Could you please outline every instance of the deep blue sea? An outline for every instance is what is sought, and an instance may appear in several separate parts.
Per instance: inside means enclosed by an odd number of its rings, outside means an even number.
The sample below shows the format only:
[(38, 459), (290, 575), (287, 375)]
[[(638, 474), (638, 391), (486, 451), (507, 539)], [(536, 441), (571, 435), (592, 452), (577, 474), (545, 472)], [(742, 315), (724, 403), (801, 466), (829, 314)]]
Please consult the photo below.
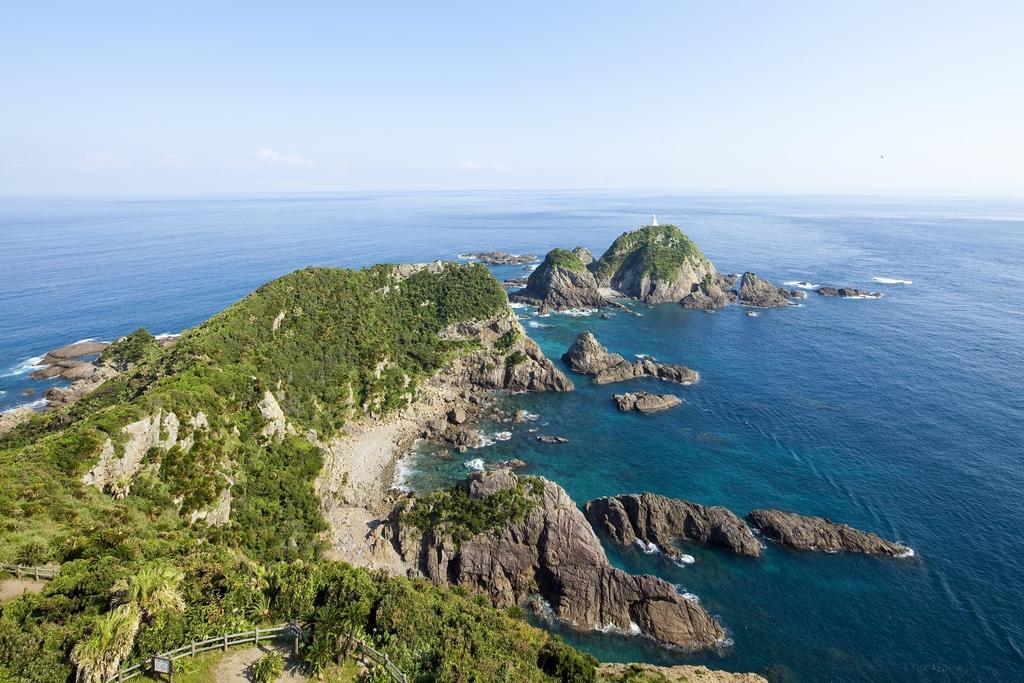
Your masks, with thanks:
[[(747, 317), (739, 306), (708, 314), (674, 306), (638, 307), (641, 318), (522, 314), (527, 330), (555, 360), (580, 330), (591, 329), (610, 350), (687, 364), (701, 372), (702, 382), (689, 388), (646, 381), (597, 388), (576, 375), (576, 393), (512, 396), (510, 404), (539, 415), (538, 421), (514, 428), (512, 438), (452, 459), (420, 454), (411, 465), (407, 481), (420, 488), (440, 485), (466, 475), (465, 459), (523, 458), (532, 472), (556, 479), (581, 504), (592, 497), (643, 490), (728, 507), (741, 515), (763, 506), (824, 515), (908, 544), (918, 553), (909, 560), (792, 552), (771, 545), (758, 561), (687, 545), (696, 562), (683, 568), (632, 549), (608, 551), (616, 564), (633, 571), (655, 572), (695, 595), (721, 620), (735, 643), (723, 653), (696, 660), (717, 668), (765, 672), (774, 680), (1024, 680), (1024, 202), (597, 193), (373, 193), (164, 201), (0, 200), (0, 410), (33, 401), (49, 383), (28, 380), (28, 365), (49, 348), (85, 338), (110, 339), (143, 325), (155, 333), (174, 332), (196, 324), (271, 278), (307, 265), (348, 266), (454, 257), (471, 249), (534, 252), (583, 244), (598, 254), (622, 231), (647, 223), (651, 213), (686, 230), (722, 272), (752, 270), (779, 283), (798, 280), (882, 289), (878, 300), (825, 299), (811, 292), (803, 305)], [(607, 660), (693, 661), (639, 638), (565, 633), (573, 642)], [(677, 393), (686, 404), (657, 416), (618, 413), (611, 394), (639, 388)], [(570, 437), (566, 445), (540, 446), (529, 429)], [(872, 278), (908, 279), (912, 284), (880, 284)], [(523, 270), (498, 268), (503, 277)]]

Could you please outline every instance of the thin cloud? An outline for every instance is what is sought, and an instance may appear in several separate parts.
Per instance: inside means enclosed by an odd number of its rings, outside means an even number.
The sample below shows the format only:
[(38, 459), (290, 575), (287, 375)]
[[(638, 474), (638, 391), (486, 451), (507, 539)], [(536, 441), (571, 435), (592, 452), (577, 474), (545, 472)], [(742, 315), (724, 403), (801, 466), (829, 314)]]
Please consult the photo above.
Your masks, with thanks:
[(91, 170), (104, 170), (124, 167), (127, 162), (109, 150), (93, 150), (78, 164), (80, 168)]
[(482, 167), (479, 163), (469, 160), (465, 160), (458, 163), (458, 169), (462, 171), (469, 172), (475, 172), (480, 171)]

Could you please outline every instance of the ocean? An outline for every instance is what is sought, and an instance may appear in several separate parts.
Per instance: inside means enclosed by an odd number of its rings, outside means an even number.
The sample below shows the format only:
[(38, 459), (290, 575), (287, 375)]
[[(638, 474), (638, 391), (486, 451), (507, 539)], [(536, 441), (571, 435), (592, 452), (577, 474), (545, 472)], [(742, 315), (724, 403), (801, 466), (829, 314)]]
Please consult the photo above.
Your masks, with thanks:
[[(452, 259), (468, 251), (499, 249), (519, 253), (585, 245), (598, 256), (620, 232), (648, 223), (651, 214), (683, 228), (723, 273), (751, 270), (778, 283), (799, 281), (882, 290), (880, 300), (827, 299), (811, 292), (800, 307), (766, 310), (752, 318), (736, 305), (710, 314), (669, 304), (636, 308), (642, 317), (538, 316), (532, 309), (517, 309), (528, 332), (556, 363), (580, 330), (591, 329), (609, 349), (629, 357), (643, 353), (700, 370), (702, 382), (688, 388), (649, 380), (599, 387), (574, 374), (575, 393), (509, 396), (507, 405), (539, 416), (486, 447), (445, 459), (424, 451), (405, 462), (403, 483), (421, 489), (445, 485), (467, 474), (466, 460), (522, 458), (529, 472), (557, 480), (579, 504), (597, 496), (646, 491), (728, 507), (741, 516), (759, 506), (829, 517), (907, 544), (916, 557), (896, 559), (788, 551), (769, 544), (763, 558), (755, 561), (696, 546), (682, 546), (696, 561), (683, 567), (637, 549), (607, 548), (614, 564), (631, 571), (656, 573), (694, 596), (724, 623), (732, 643), (721, 652), (695, 657), (664, 650), (645, 638), (559, 630), (568, 640), (607, 661), (699, 662), (715, 668), (766, 673), (773, 680), (1024, 680), (1024, 202), (577, 192), (340, 193), (171, 200), (0, 200), (0, 410), (36, 401), (53, 381), (32, 381), (27, 376), (44, 351), (79, 339), (113, 339), (143, 325), (157, 335), (191, 327), (273, 277), (310, 265), (357, 267), (376, 263)], [(620, 414), (611, 395), (640, 388), (678, 394), (686, 403), (659, 415)], [(567, 445), (538, 444), (536, 433), (565, 435)], [(522, 267), (500, 267), (499, 277), (523, 274)], [(511, 428), (484, 424), (488, 434)]]

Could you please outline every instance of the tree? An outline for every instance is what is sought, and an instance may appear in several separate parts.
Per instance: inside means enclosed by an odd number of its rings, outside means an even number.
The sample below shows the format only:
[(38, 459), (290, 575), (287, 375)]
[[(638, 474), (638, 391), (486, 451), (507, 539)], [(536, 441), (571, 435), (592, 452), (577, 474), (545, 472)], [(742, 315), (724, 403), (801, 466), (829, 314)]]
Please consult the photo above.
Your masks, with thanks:
[(116, 672), (122, 659), (131, 652), (141, 621), (140, 609), (134, 604), (125, 604), (97, 618), (91, 635), (75, 645), (70, 656), (76, 668), (76, 683), (102, 683)]
[(342, 615), (348, 634), (348, 638), (344, 650), (346, 657), (350, 651), (352, 641), (358, 628), (364, 625), (369, 615), (369, 606), (360, 600), (347, 603), (342, 609)]

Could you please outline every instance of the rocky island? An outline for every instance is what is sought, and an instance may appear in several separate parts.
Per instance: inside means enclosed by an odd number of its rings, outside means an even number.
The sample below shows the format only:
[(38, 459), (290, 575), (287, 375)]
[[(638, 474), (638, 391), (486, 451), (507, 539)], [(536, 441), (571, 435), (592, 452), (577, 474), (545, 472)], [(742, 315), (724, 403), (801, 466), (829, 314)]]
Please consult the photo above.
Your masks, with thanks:
[(537, 257), (532, 254), (512, 254), (501, 251), (490, 251), (488, 252), (471, 252), (462, 255), (462, 258), (473, 260), (489, 265), (520, 265), (531, 264), (537, 261)]
[(647, 392), (630, 392), (622, 394), (617, 394), (613, 397), (619, 410), (623, 412), (635, 411), (645, 414), (651, 414), (669, 409), (682, 403), (681, 399), (671, 394), (654, 394)]
[(573, 250), (557, 249), (550, 251), (524, 287), (511, 295), (511, 300), (553, 310), (617, 306), (616, 298), (635, 299), (650, 304), (677, 302), (685, 308), (712, 311), (738, 301), (746, 306), (777, 307), (790, 305), (790, 300), (805, 297), (803, 292), (777, 287), (748, 272), (741, 278), (735, 274), (724, 275), (718, 272), (693, 241), (675, 225), (651, 225), (621, 234), (598, 260), (583, 246)]
[(644, 377), (651, 377), (686, 385), (699, 381), (699, 374), (687, 367), (679, 364), (661, 363), (646, 357), (631, 363), (619, 354), (611, 353), (601, 344), (590, 331), (580, 333), (562, 358), (574, 372), (592, 376), (595, 384), (604, 384)]

